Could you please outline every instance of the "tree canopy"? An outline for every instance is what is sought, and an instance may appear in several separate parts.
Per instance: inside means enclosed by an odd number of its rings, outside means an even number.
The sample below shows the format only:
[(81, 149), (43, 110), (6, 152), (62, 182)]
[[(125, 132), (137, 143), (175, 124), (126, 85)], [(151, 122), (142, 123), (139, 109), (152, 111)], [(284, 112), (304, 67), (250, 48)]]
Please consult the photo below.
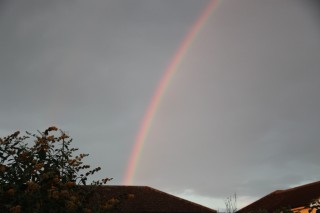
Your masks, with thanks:
[[(94, 181), (88, 184), (88, 177), (99, 171), (100, 167), (91, 169), (90, 165), (84, 164), (83, 159), (89, 155), (84, 153), (76, 155), (78, 148), (71, 147), (72, 139), (63, 131), (54, 126), (48, 128), (42, 132), (39, 131), (35, 134), (28, 132), (22, 136), (19, 131), (0, 139), (0, 206), (1, 212), (9, 212), (13, 213), (26, 212), (83, 212), (87, 213), (92, 212), (109, 212), (120, 201), (116, 199), (108, 200), (104, 200), (95, 193), (94, 187), (98, 187), (106, 183), (111, 180), (110, 178)], [(93, 196), (96, 202), (90, 202)]]

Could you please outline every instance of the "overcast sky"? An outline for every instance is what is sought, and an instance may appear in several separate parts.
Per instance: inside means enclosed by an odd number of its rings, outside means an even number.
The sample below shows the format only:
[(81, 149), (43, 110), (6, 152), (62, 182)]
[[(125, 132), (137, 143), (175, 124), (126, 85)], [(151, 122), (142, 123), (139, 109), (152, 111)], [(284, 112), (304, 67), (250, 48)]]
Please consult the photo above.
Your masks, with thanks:
[[(226, 196), (237, 193), (241, 207), (273, 191), (319, 180), (320, 162), (320, 12), (317, 0), (224, 0), (218, 2), (217, 6), (190, 48), (170, 83), (154, 119), (141, 156), (133, 183), (139, 185), (147, 185), (203, 204), (216, 209), (223, 209)], [(208, 4), (209, 0), (54, 0), (1, 0), (0, 8), (0, 136), (5, 136), (17, 130), (34, 132), (55, 125), (69, 133), (74, 139), (74, 145), (89, 155), (88, 162), (94, 166), (102, 166), (102, 171), (94, 177), (98, 179), (106, 176), (115, 178), (110, 184), (121, 184), (133, 144), (144, 114), (160, 79), (189, 30)]]

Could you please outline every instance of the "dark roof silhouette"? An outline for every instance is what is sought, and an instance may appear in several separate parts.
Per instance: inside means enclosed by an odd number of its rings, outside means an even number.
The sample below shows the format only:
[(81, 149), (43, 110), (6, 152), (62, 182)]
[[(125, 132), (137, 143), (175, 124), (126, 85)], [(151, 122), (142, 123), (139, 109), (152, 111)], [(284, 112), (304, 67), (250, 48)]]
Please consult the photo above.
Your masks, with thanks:
[(267, 210), (268, 212), (272, 212), (278, 209), (285, 207), (295, 208), (305, 206), (307, 206), (311, 201), (320, 197), (320, 181), (319, 181), (285, 190), (277, 190), (271, 193), (249, 205), (236, 212), (239, 213), (245, 213), (256, 210), (263, 209)]
[[(125, 186), (107, 185), (109, 186), (98, 187), (97, 190), (100, 195), (107, 199), (118, 198), (122, 202), (117, 206), (118, 212), (135, 213), (133, 212), (146, 213), (156, 212), (161, 213), (197, 213), (216, 213), (217, 211), (183, 199), (147, 186)], [(129, 196), (132, 199), (128, 199)]]

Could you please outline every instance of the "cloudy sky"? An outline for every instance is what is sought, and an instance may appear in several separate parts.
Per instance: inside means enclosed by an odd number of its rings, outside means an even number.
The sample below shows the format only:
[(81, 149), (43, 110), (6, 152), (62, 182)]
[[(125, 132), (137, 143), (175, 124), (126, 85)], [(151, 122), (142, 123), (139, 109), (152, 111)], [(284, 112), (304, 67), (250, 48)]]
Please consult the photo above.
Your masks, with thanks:
[[(133, 184), (150, 186), (180, 196), (216, 209), (224, 209), (224, 199), (235, 192), (238, 196), (239, 208), (277, 189), (283, 189), (319, 180), (320, 116), (320, 8), (316, 0), (219, 0), (207, 21), (189, 48), (171, 80), (155, 115), (138, 164)], [(16, 130), (29, 131), (43, 130), (50, 125), (56, 125), (70, 134), (74, 139), (74, 145), (90, 155), (87, 162), (95, 166), (102, 166), (102, 171), (94, 178), (113, 177), (111, 184), (122, 184), (131, 151), (142, 120), (161, 77), (192, 26), (208, 5), (209, 0), (56, 0), (1, 0), (0, 5), (0, 131), (1, 138)]]

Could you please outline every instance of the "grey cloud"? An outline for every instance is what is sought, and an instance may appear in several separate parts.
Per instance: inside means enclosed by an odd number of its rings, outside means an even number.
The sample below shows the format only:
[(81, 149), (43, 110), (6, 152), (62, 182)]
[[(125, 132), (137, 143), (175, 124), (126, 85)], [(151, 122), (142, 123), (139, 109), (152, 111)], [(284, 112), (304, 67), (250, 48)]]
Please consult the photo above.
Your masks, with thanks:
[[(289, 187), (307, 181), (317, 180), (319, 137), (319, 83), (319, 52), (318, 27), (308, 13), (309, 9), (302, 10), (299, 3), (292, 3), (288, 10), (288, 2), (273, 3), (250, 1), (244, 6), (243, 2), (225, 1), (219, 9), (228, 8), (233, 11), (224, 14), (217, 12), (212, 19), (212, 28), (208, 29), (202, 39), (210, 42), (200, 47), (193, 47), (205, 51), (201, 54), (192, 51), (185, 65), (182, 65), (162, 103), (146, 143), (141, 163), (141, 170), (138, 174), (138, 180), (162, 187), (170, 185), (176, 190), (193, 186), (195, 191), (216, 197), (226, 197), (235, 191), (242, 196), (258, 197), (277, 189)], [(212, 64), (205, 67), (200, 64)], [(198, 70), (192, 70), (193, 66)]]
[[(135, 183), (178, 192), (190, 189), (198, 194), (223, 199), (234, 192), (241, 196), (257, 197), (279, 188), (283, 188), (318, 179), (319, 146), (320, 106), (319, 96), (320, 84), (319, 60), (320, 46), (317, 7), (314, 0), (304, 4), (299, 1), (266, 1), (245, 0), (241, 1), (221, 1), (189, 50), (167, 89), (150, 130), (138, 168)], [(158, 82), (180, 43), (208, 1), (152, 1), (146, 0), (124, 1), (86, 1), (82, 0), (66, 1), (1, 1), (0, 25), (1, 29), (0, 40), (0, 117), (0, 134), (17, 130), (37, 130), (55, 123), (75, 137), (76, 146), (91, 154), (90, 163), (104, 167), (102, 177), (108, 175), (115, 178), (114, 183), (120, 183), (141, 120)]]

